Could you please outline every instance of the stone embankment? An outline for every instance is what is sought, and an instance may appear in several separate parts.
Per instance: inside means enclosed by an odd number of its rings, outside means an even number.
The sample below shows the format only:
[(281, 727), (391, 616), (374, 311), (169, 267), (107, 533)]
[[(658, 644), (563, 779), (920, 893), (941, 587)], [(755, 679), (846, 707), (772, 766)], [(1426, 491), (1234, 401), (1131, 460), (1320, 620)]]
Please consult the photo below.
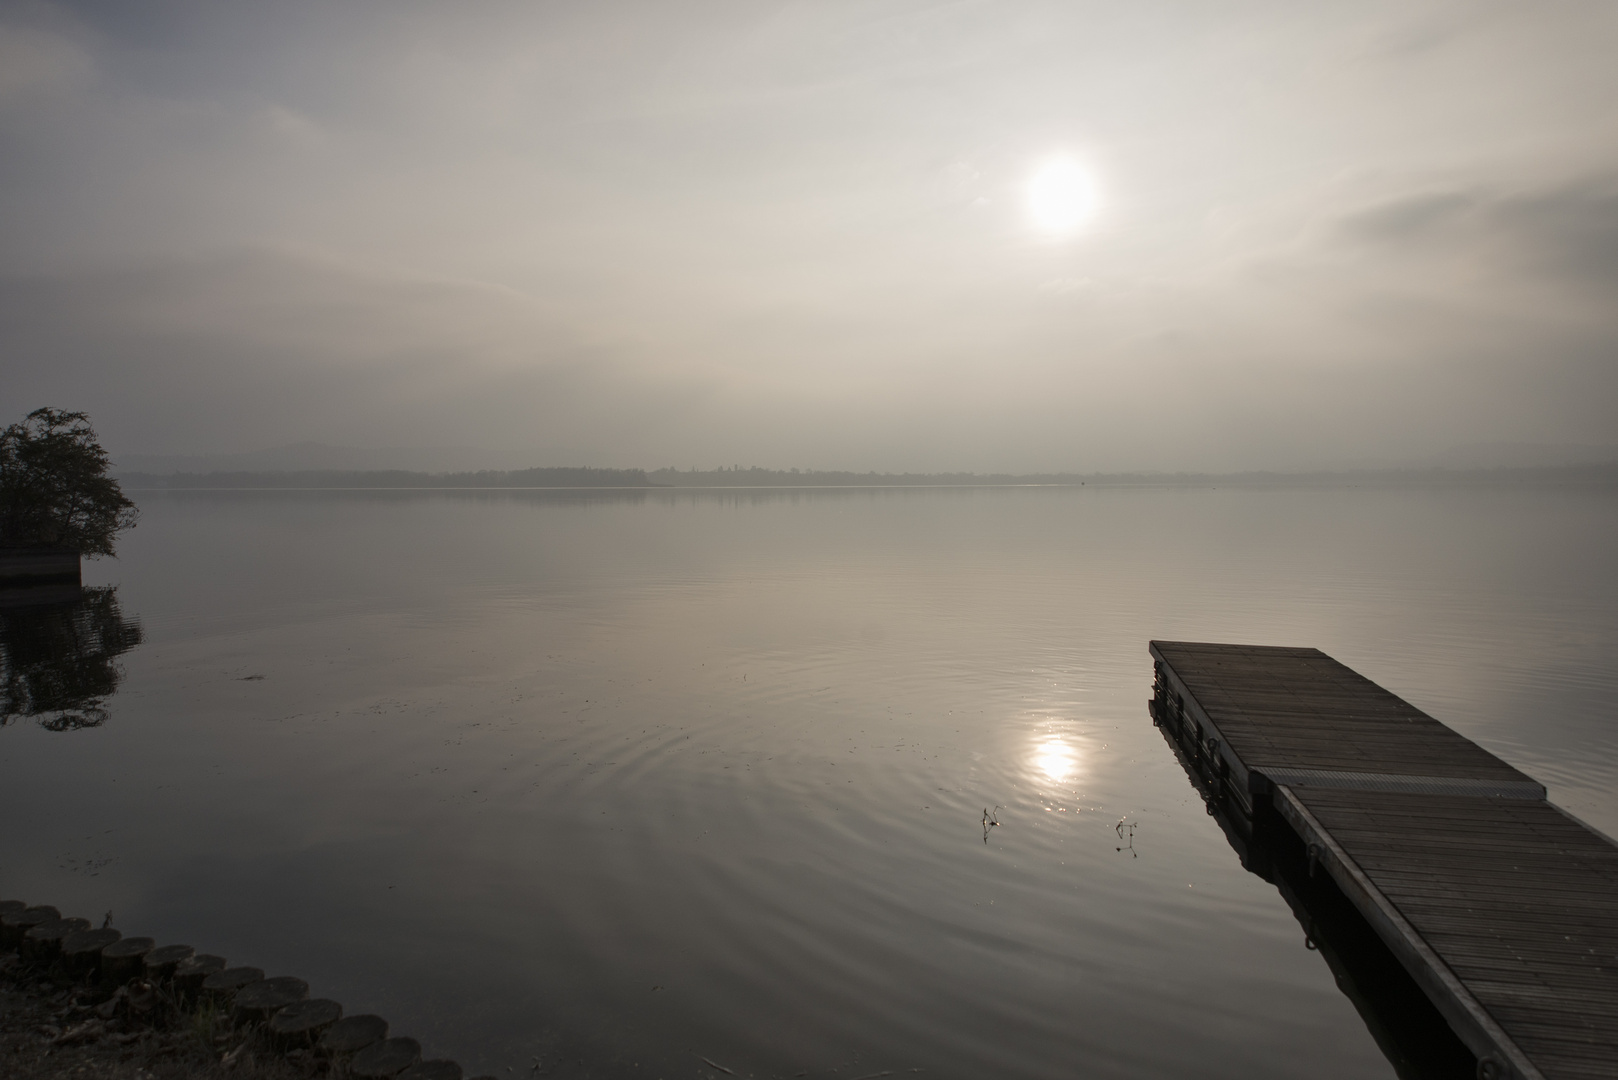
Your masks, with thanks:
[(329, 1077), (335, 1080), (462, 1080), (462, 1067), (450, 1060), (424, 1060), (417, 1040), (391, 1035), (387, 1021), (375, 1015), (345, 1015), (339, 1002), (311, 997), (308, 983), (292, 976), (267, 977), (258, 967), (230, 966), (223, 957), (198, 953), (189, 945), (159, 945), (150, 937), (125, 937), (111, 926), (94, 929), (86, 918), (65, 918), (54, 908), (0, 899), (0, 990), (4, 996), (0, 1073), (9, 1078), (165, 1076), (188, 1080), (229, 1074), (241, 1080), (288, 1080)]

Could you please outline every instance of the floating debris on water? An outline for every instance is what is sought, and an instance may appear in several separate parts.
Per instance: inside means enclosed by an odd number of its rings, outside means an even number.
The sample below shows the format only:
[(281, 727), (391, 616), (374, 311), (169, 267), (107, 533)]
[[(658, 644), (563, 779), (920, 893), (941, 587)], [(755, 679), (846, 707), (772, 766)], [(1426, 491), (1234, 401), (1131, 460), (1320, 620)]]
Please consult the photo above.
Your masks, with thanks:
[(1133, 839), (1138, 822), (1129, 822), (1126, 817), (1120, 818), (1115, 827), (1115, 831), (1123, 844), (1114, 849), (1119, 852), (1128, 851), (1135, 858), (1139, 858), (1133, 847)]

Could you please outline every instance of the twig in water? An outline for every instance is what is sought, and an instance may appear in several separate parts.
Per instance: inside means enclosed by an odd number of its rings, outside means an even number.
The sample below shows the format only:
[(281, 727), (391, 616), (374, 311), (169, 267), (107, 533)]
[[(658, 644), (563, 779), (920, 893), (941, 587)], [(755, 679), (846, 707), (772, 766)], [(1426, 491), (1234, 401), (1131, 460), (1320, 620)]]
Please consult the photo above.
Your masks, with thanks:
[(984, 810), (982, 819), (984, 842), (987, 842), (989, 829), (1000, 825), (997, 819), (997, 815), (998, 809), (1005, 808), (997, 803), (992, 816), (988, 809)]
[(736, 1075), (732, 1070), (716, 1063), (704, 1056), (700, 1055), (695, 1055), (706, 1064), (715, 1069), (728, 1075)]
[(1120, 846), (1114, 849), (1119, 852), (1126, 850), (1130, 851), (1132, 857), (1139, 858), (1133, 847), (1133, 837), (1138, 823), (1126, 823), (1127, 817), (1121, 818), (1115, 827), (1115, 831), (1120, 839), (1127, 842), (1124, 846)]

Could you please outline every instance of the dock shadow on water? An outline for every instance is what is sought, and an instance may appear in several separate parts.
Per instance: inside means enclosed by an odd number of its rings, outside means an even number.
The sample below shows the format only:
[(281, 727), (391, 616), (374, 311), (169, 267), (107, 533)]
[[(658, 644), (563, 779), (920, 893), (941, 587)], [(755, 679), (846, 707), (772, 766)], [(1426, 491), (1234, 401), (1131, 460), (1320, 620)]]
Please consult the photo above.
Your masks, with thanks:
[(115, 659), (141, 643), (143, 634), (138, 620), (124, 617), (115, 586), (89, 587), (70, 585), (0, 589), (0, 727), (30, 718), (52, 732), (100, 726), (108, 718), (107, 701), (116, 691), (124, 673)]
[(1173, 724), (1151, 717), (1236, 853), (1244, 869), (1275, 886), (1301, 924), (1304, 948), (1320, 953), (1341, 991), (1350, 1000), (1401, 1080), (1469, 1080), (1479, 1074), (1477, 1060), (1395, 956), (1326, 872), (1314, 864), (1302, 840), (1267, 803), (1255, 802), (1250, 816), (1220, 772), (1218, 758), (1194, 738), (1180, 738)]

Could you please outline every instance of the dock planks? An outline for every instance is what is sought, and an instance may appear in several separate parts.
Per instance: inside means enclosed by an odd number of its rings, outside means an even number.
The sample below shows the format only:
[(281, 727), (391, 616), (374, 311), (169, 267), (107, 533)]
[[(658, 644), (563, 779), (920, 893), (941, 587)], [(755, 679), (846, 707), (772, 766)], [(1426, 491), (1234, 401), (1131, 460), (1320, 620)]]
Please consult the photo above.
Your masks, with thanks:
[(1158, 677), (1152, 715), (1200, 754), (1208, 772), (1246, 815), (1275, 811), (1298, 835), (1479, 1061), (1479, 1075), (1529, 1080), (1618, 1076), (1618, 845), (1548, 802), (1543, 786), (1471, 741), (1316, 649), (1153, 641)]

